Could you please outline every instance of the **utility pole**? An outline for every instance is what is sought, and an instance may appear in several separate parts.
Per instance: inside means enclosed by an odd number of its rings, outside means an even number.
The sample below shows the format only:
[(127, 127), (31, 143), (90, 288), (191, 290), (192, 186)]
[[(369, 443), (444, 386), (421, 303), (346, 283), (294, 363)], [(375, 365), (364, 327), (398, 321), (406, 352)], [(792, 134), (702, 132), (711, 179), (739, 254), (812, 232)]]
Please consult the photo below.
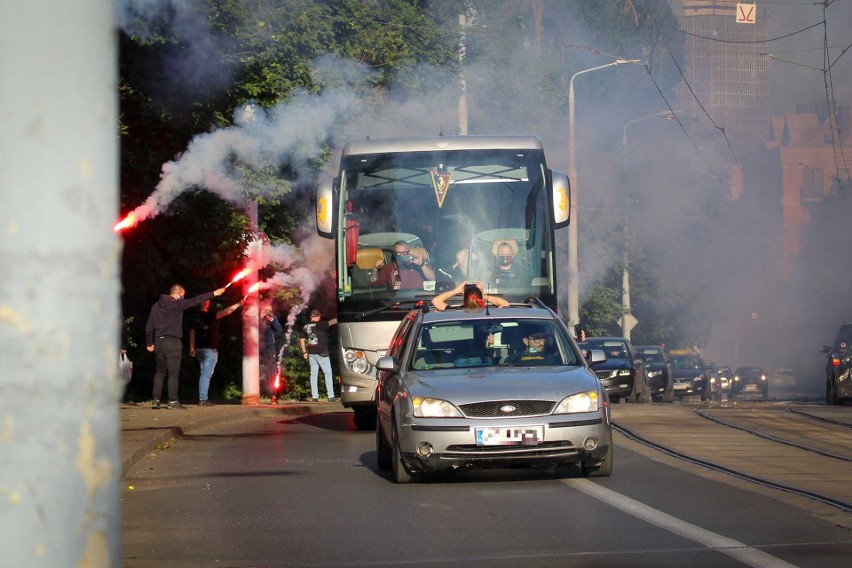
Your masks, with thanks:
[[(253, 269), (243, 280), (243, 292), (246, 300), (242, 314), (243, 343), (242, 382), (243, 395), (241, 401), (243, 405), (258, 405), (260, 401), (259, 370), (259, 310), (258, 304), (259, 294), (255, 288), (258, 280), (258, 276), (254, 261), (251, 255), (248, 259), (249, 265)], [(250, 198), (246, 206), (246, 212), (248, 224), (247, 230), (250, 234), (258, 235), (258, 214), (256, 199)]]
[(468, 115), (466, 91), (466, 77), (463, 66), (464, 66), (466, 52), (466, 16), (462, 12), (459, 16), (460, 35), (459, 52), (459, 57), (461, 74), (460, 79), (460, 91), (458, 103), (458, 134), (463, 135), (468, 135)]
[(0, 212), (0, 259), (5, 277), (0, 284), (0, 487), (0, 547), (3, 566), (80, 566), (106, 568), (121, 565), (119, 490), (119, 407), (124, 385), (118, 376), (120, 315), (119, 294), (121, 243), (112, 228), (118, 216), (119, 151), (115, 3), (111, 0), (79, 2), (29, 1), (0, 3), (0, 101), (4, 131), (0, 139), (0, 186), (4, 200)]

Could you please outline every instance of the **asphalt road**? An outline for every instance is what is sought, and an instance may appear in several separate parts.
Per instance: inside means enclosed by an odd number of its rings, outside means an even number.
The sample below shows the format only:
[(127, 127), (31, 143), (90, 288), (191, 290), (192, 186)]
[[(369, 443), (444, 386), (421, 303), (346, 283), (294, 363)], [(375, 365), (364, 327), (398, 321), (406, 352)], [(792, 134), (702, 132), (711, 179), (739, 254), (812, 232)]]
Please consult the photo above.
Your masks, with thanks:
[(633, 451), (633, 444), (616, 435), (615, 473), (610, 479), (585, 480), (574, 467), (555, 471), (522, 469), (476, 471), (438, 477), (419, 485), (394, 485), (374, 464), (374, 434), (354, 430), (349, 412), (289, 418), (262, 416), (193, 432), (138, 463), (124, 480), (123, 493), (123, 561), (125, 566), (434, 566), (438, 567), (649, 566), (847, 566), (852, 554), (852, 533), (806, 511), (768, 496), (704, 477)]

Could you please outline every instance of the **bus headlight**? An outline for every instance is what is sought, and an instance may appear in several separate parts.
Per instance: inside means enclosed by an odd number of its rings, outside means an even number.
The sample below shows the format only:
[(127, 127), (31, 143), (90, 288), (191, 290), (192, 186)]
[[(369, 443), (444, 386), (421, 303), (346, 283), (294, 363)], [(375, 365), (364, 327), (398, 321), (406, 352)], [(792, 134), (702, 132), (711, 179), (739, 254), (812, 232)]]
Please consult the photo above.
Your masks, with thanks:
[(354, 373), (369, 375), (375, 375), (375, 367), (368, 362), (366, 355), (367, 354), (363, 351), (352, 349), (343, 349), (344, 361), (347, 368)]

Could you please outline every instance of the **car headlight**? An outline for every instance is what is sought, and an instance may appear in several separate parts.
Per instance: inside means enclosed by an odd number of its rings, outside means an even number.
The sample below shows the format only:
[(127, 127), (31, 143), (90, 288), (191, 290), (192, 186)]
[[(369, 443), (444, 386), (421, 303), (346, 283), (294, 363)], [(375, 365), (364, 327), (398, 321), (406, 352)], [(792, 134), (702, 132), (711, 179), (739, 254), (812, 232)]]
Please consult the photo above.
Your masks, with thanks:
[(356, 373), (368, 375), (374, 375), (376, 370), (374, 366), (370, 364), (364, 351), (352, 349), (343, 349), (344, 361), (347, 368)]
[(593, 412), (599, 409), (598, 391), (586, 391), (571, 395), (565, 398), (559, 403), (554, 411), (554, 414), (565, 414), (585, 412)]
[(760, 381), (766, 381), (766, 377), (765, 375), (761, 375), (760, 379), (762, 380)]
[(693, 382), (696, 382), (704, 380), (704, 376), (703, 375), (699, 375), (699, 376), (694, 377)]
[(416, 397), (412, 400), (414, 411), (414, 417), (436, 418), (451, 417), (464, 417), (461, 413), (455, 406), (448, 402), (440, 399)]
[(736, 376), (735, 376), (733, 380), (736, 381), (734, 382), (740, 381), (740, 377)]
[(622, 369), (618, 371), (618, 376), (628, 376), (631, 374), (631, 370), (629, 369)]
[(711, 384), (713, 384), (717, 381), (716, 380), (715, 378), (711, 378), (710, 380)]
[(662, 371), (660, 370), (653, 370), (648, 372), (648, 376), (649, 378), (653, 378), (662, 374)]

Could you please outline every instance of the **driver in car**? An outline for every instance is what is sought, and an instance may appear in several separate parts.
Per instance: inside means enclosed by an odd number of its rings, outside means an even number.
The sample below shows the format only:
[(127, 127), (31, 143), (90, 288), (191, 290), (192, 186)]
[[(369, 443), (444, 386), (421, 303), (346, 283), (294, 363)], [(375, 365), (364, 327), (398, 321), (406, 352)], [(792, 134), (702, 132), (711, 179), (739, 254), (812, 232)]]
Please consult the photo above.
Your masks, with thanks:
[(557, 356), (552, 353), (552, 341), (551, 334), (542, 327), (538, 326), (533, 326), (527, 330), (522, 340), (526, 348), (523, 352), (517, 353), (508, 357), (504, 364), (511, 365), (555, 365), (560, 363)]

